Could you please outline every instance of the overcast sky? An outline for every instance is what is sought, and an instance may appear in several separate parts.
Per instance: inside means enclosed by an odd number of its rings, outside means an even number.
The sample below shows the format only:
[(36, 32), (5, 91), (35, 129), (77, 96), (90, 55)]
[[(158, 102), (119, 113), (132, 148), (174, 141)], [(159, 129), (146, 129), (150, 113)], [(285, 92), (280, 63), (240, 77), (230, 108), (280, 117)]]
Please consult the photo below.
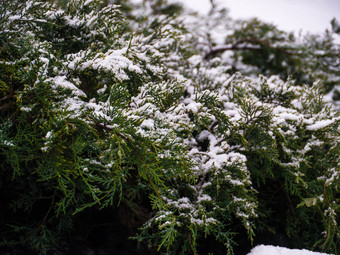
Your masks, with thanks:
[[(236, 18), (240, 18), (259, 17), (261, 20), (273, 23), (279, 27), (277, 28), (289, 31), (297, 31), (319, 33), (330, 27), (330, 20), (335, 17), (340, 21), (340, 0), (216, 0), (229, 8), (231, 17)], [(210, 0), (176, 0), (179, 2), (183, 3), (200, 12), (208, 12), (210, 8)]]

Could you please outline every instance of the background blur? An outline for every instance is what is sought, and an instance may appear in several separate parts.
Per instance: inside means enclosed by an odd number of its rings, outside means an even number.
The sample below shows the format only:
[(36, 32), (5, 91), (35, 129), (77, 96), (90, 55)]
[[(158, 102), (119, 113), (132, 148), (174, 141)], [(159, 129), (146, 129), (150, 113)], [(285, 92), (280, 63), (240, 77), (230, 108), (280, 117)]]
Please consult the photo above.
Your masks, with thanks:
[[(340, 0), (215, 0), (215, 2), (229, 8), (231, 18), (240, 18), (245, 19), (253, 17), (259, 17), (262, 21), (270, 22), (278, 26), (278, 28), (288, 31), (305, 32), (319, 33), (330, 27), (330, 20), (335, 17), (340, 22)], [(177, 2), (181, 2), (193, 9), (206, 14), (210, 9), (211, 4), (209, 0), (177, 0)]]

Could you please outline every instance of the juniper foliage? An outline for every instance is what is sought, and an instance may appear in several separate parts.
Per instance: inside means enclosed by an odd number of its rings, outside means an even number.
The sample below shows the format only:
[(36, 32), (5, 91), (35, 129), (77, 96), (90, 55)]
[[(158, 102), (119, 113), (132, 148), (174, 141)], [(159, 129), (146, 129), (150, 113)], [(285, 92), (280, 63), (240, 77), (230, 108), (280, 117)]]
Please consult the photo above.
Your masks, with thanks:
[[(29, 0), (6, 2), (0, 6), (0, 150), (1, 228), (2, 246), (26, 245), (41, 252), (61, 248), (63, 243), (72, 241), (74, 232), (82, 228), (84, 216), (89, 212), (98, 213), (110, 207), (109, 223), (125, 225), (131, 230), (137, 253), (200, 254), (205, 248), (214, 251), (214, 247), (205, 247), (209, 239), (222, 245), (230, 255), (245, 234), (251, 244), (264, 229), (287, 232), (295, 247), (339, 253), (340, 155), (339, 114), (336, 110), (337, 101), (325, 102), (323, 93), (337, 90), (339, 73), (335, 70), (339, 63), (338, 50), (330, 38), (310, 37), (300, 45), (289, 35), (257, 20), (251, 20), (240, 28), (238, 21), (232, 26), (225, 10), (213, 9), (207, 21), (191, 15), (191, 23), (186, 23), (180, 15), (188, 15), (181, 6), (160, 1), (145, 1), (139, 7), (127, 1), (117, 1), (120, 5), (106, 4), (101, 1), (77, 0), (55, 3)], [(225, 39), (233, 44), (218, 48), (210, 28), (227, 21), (224, 30), (233, 30)], [(85, 225), (90, 233), (96, 226), (90, 222)], [(227, 60), (223, 53), (230, 50), (235, 53)], [(200, 26), (204, 33), (195, 33)], [(325, 52), (314, 52), (318, 47)]]

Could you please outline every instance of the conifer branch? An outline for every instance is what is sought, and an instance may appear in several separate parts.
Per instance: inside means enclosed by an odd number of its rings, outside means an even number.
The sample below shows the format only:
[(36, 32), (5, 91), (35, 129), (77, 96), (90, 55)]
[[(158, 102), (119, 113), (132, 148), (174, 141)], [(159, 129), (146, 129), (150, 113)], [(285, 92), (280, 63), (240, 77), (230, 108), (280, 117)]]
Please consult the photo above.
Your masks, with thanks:
[(268, 41), (255, 39), (256, 38), (250, 38), (248, 39), (240, 40), (233, 44), (222, 45), (213, 47), (211, 47), (209, 52), (204, 55), (203, 59), (207, 60), (208, 59), (212, 56), (216, 54), (222, 53), (226, 51), (241, 51), (245, 50), (254, 51), (259, 51), (263, 50), (262, 46), (264, 46), (270, 49), (278, 51), (283, 54), (289, 56), (294, 55), (298, 55), (298, 53), (296, 52), (288, 51), (284, 48), (278, 47), (271, 45)]

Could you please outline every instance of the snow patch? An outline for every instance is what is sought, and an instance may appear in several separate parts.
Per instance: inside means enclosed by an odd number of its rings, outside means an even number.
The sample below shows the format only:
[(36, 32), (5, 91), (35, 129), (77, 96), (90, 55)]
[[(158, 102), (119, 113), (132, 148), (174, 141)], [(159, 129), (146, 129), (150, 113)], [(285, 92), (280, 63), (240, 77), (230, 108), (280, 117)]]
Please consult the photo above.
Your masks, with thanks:
[(53, 89), (58, 89), (56, 88), (61, 87), (63, 88), (72, 90), (72, 94), (77, 96), (81, 96), (86, 97), (86, 94), (75, 85), (69, 81), (67, 81), (67, 77), (65, 76), (56, 76), (56, 77), (48, 79), (48, 81), (50, 81), (54, 83), (52, 86)]
[(307, 126), (307, 129), (312, 130), (318, 130), (326, 127), (334, 123), (335, 121), (335, 119), (329, 119), (325, 120), (322, 120), (315, 123), (311, 125)]
[(247, 254), (250, 255), (328, 255), (325, 253), (321, 253), (309, 251), (304, 249), (302, 250), (294, 249), (290, 249), (276, 246), (264, 245), (259, 245), (252, 249), (250, 253)]

